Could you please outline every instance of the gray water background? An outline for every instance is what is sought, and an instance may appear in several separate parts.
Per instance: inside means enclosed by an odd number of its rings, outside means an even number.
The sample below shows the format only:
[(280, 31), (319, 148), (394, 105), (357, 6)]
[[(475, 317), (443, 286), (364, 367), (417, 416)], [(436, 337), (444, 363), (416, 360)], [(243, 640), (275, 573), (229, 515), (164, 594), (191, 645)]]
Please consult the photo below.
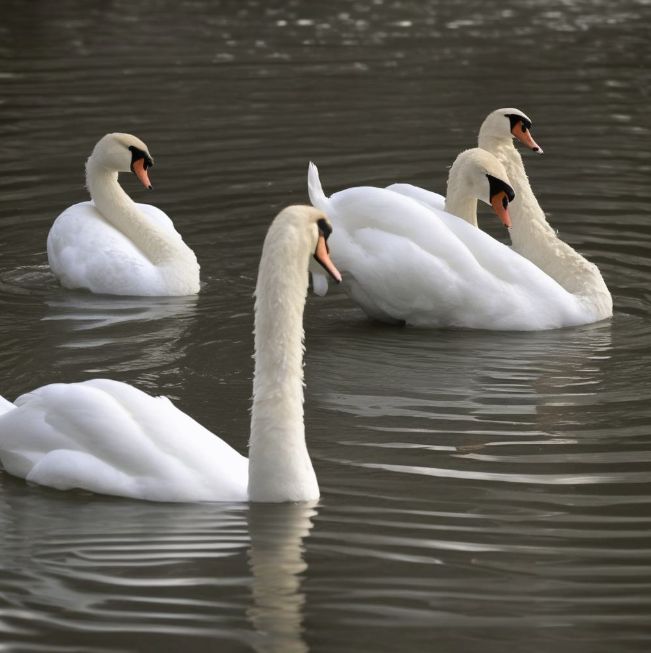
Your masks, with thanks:
[[(614, 296), (615, 318), (592, 326), (541, 333), (503, 333), (398, 329), (370, 323), (340, 292), (309, 300), (306, 312), (306, 422), (308, 443), (323, 493), (317, 506), (175, 505), (151, 504), (38, 488), (0, 473), (0, 650), (13, 652), (380, 651), (608, 653), (651, 649), (651, 515), (650, 142), (650, 0), (332, 1), (28, 2), (0, 1), (0, 394), (9, 399), (42, 384), (105, 376), (163, 395), (245, 453), (252, 367), (252, 295), (262, 238), (273, 215), (288, 203), (305, 202), (307, 161), (317, 161), (327, 193), (349, 186), (409, 181), (443, 193), (448, 166), (460, 150), (473, 145), (483, 116), (499, 106), (517, 106), (530, 115), (545, 157), (524, 156), (534, 189), (560, 235), (599, 266)], [(167, 299), (108, 298), (61, 290), (46, 268), (45, 240), (52, 221), (68, 205), (86, 199), (82, 165), (98, 138), (108, 131), (131, 131), (146, 141), (156, 159), (152, 193), (124, 174), (121, 182), (136, 201), (152, 202), (168, 213), (201, 262), (204, 287), (197, 298)], [(504, 240), (495, 216), (483, 210), (481, 226)]]

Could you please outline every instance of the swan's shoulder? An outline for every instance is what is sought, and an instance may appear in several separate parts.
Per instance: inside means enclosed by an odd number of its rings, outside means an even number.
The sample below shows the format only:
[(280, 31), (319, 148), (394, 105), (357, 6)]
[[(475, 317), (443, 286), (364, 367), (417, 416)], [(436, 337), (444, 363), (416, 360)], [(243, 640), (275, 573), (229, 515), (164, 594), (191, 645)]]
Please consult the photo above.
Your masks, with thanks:
[(403, 183), (396, 183), (386, 187), (388, 190), (409, 197), (418, 201), (426, 207), (442, 211), (445, 209), (445, 197), (441, 195), (414, 185)]
[[(74, 204), (67, 208), (58, 216), (53, 225), (53, 230), (56, 226), (57, 230), (71, 229), (83, 228), (84, 232), (88, 232), (88, 227), (99, 229), (104, 227), (116, 230), (108, 223), (97, 209), (93, 201), (91, 200)], [(135, 206), (149, 219), (154, 223), (169, 232), (177, 233), (174, 227), (173, 222), (166, 213), (157, 207), (149, 204), (136, 203)]]
[(389, 233), (404, 234), (416, 233), (435, 221), (436, 212), (430, 211), (419, 201), (409, 196), (397, 193), (387, 189), (374, 187), (353, 187), (333, 194), (330, 198), (329, 215), (338, 225), (351, 232), (361, 229), (374, 229), (383, 230)]
[[(377, 236), (385, 235), (406, 238), (422, 249), (435, 252), (447, 250), (451, 244), (465, 251), (466, 239), (473, 240), (474, 232), (479, 231), (467, 222), (440, 209), (425, 205), (420, 201), (412, 197), (386, 189), (373, 187), (354, 187), (332, 195), (331, 200), (332, 218), (336, 227), (341, 226), (345, 232), (377, 232)], [(498, 242), (493, 239), (489, 237), (490, 242)]]
[(0, 456), (8, 472), (35, 482), (61, 489), (78, 487), (100, 493), (158, 500), (246, 500), (247, 460), (227, 444), (177, 408), (167, 398), (151, 396), (127, 384), (105, 379), (96, 379), (80, 383), (47, 385), (20, 397), (15, 402), (16, 408), (0, 416)]
[(78, 221), (86, 220), (103, 219), (100, 213), (97, 209), (92, 201), (84, 201), (72, 205), (63, 210), (54, 221), (53, 226), (60, 226), (63, 224), (72, 224)]
[(154, 223), (169, 233), (178, 234), (171, 219), (164, 211), (153, 205), (136, 203), (137, 208), (145, 214)]

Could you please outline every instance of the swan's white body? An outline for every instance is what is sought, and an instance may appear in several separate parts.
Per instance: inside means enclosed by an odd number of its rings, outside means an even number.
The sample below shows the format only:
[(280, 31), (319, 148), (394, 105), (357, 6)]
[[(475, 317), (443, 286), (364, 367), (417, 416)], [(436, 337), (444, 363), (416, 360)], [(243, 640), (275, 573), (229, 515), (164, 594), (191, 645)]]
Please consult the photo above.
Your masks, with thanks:
[[(453, 215), (391, 190), (368, 187), (351, 188), (326, 197), (322, 191), (316, 167), (312, 165), (308, 175), (308, 188), (312, 204), (328, 215), (334, 226), (332, 238), (333, 260), (344, 276), (344, 287), (353, 300), (371, 317), (384, 321), (398, 321), (417, 326), (434, 327), (462, 327), (501, 330), (543, 330), (595, 321), (594, 313), (531, 262), (473, 226), (473, 212), (476, 220), (476, 197), (463, 196), (463, 188), (455, 184), (448, 184), (447, 201), (466, 209)], [(322, 283), (316, 280), (314, 289), (322, 289)]]
[[(446, 198), (442, 195), (422, 188), (414, 185), (403, 183), (396, 183), (386, 186), (388, 190), (401, 194), (416, 200), (425, 206), (432, 209), (437, 212), (440, 211), (445, 211)], [(472, 214), (469, 219), (472, 225)], [(457, 216), (467, 220), (465, 216)], [(473, 226), (477, 226), (475, 223)]]
[(515, 192), (515, 199), (509, 206), (512, 222), (510, 234), (514, 250), (534, 263), (577, 299), (591, 317), (590, 322), (612, 317), (612, 297), (597, 266), (589, 262), (569, 245), (560, 239), (550, 225), (531, 188), (520, 154), (515, 147), (507, 115), (519, 115), (528, 120), (527, 116), (516, 108), (503, 108), (490, 113), (481, 126), (478, 139), (479, 147), (493, 154), (504, 167)]
[(0, 416), (0, 458), (7, 472), (35, 483), (59, 489), (82, 488), (96, 493), (162, 501), (244, 501), (247, 497), (247, 459), (162, 397), (155, 398), (127, 384), (105, 379), (95, 379), (81, 383), (47, 385), (18, 398), (13, 409)]
[(187, 246), (167, 215), (153, 206), (134, 203), (118, 183), (118, 172), (129, 170), (131, 155), (129, 145), (145, 152), (147, 147), (139, 139), (127, 134), (109, 134), (99, 141), (86, 164), (86, 183), (92, 198), (92, 202), (81, 202), (66, 209), (55, 221), (49, 233), (47, 243), (48, 258), (52, 271), (66, 288), (85, 288), (95, 293), (158, 296), (189, 295), (199, 293), (199, 266), (192, 250)]
[(318, 485), (306, 446), (303, 419), (303, 335), (302, 318), (307, 286), (308, 260), (318, 241), (317, 220), (324, 216), (310, 207), (291, 207), (283, 211), (271, 225), (263, 249), (256, 289), (254, 394), (251, 421), (249, 460), (177, 408), (167, 398), (154, 398), (126, 384), (101, 378), (81, 383), (48, 385), (20, 397), (12, 404), (0, 398), (0, 460), (7, 471), (26, 480), (59, 489), (83, 488), (94, 492), (157, 501), (306, 501), (319, 499)]

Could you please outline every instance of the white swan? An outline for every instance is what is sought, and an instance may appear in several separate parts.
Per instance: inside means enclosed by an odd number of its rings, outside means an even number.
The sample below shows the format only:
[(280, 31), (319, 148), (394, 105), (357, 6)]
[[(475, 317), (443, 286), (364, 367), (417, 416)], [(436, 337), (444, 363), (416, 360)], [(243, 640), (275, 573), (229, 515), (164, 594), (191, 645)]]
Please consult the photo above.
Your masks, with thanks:
[(611, 317), (613, 307), (611, 295), (597, 266), (589, 262), (569, 245), (560, 239), (550, 225), (532, 190), (520, 155), (513, 143), (514, 136), (535, 152), (543, 152), (531, 136), (531, 120), (520, 110), (513, 108), (502, 108), (490, 113), (481, 125), (478, 140), (479, 147), (493, 154), (503, 165), (515, 191), (515, 200), (509, 205), (512, 222), (510, 234), (514, 250), (530, 260), (580, 301), (589, 317), (588, 323)]
[(279, 214), (270, 227), (265, 240), (257, 280), (255, 310), (255, 362), (249, 460), (177, 408), (167, 398), (152, 397), (129, 385), (104, 378), (79, 383), (47, 385), (18, 398), (14, 404), (0, 400), (0, 459), (6, 471), (25, 480), (59, 489), (81, 488), (99, 493), (157, 501), (254, 501), (271, 502), (316, 500), (319, 496), (318, 484), (306, 446), (303, 419), (303, 311), (307, 289), (308, 259), (312, 253), (337, 281), (341, 278), (329, 258), (325, 238), (331, 230), (322, 213), (310, 207), (289, 207)]
[(52, 226), (47, 239), (48, 258), (51, 269), (65, 288), (85, 288), (95, 293), (154, 296), (193, 295), (199, 292), (199, 266), (192, 250), (186, 245), (166, 214), (154, 206), (134, 203), (118, 183), (118, 173), (132, 170), (145, 187), (151, 188), (147, 168), (154, 164), (147, 147), (141, 140), (129, 134), (111, 133), (100, 139), (86, 163), (86, 182), (92, 201), (75, 204), (59, 215)]
[[(334, 262), (344, 275), (344, 287), (353, 300), (370, 316), (383, 321), (404, 322), (416, 326), (439, 327), (447, 326), (509, 330), (539, 330), (586, 323), (594, 320), (593, 313), (540, 269), (468, 222), (476, 208), (476, 198), (498, 206), (507, 199), (508, 180), (503, 167), (493, 156), (476, 148), (462, 153), (450, 172), (446, 204), (464, 215), (466, 221), (449, 213), (431, 208), (412, 198), (386, 189), (367, 187), (350, 188), (327, 197), (323, 194), (316, 167), (311, 163), (308, 175), (308, 188), (311, 202), (331, 219), (334, 229), (332, 240)], [(324, 282), (314, 274), (315, 291), (322, 293)], [(498, 182), (498, 192), (491, 188), (489, 175)]]

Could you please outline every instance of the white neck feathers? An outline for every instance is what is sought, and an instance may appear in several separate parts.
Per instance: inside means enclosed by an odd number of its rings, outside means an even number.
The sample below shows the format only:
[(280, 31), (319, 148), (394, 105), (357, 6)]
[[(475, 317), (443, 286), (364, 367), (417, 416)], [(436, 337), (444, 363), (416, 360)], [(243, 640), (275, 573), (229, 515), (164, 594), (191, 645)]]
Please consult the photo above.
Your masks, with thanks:
[(301, 501), (317, 499), (319, 495), (318, 485), (306, 446), (303, 417), (303, 314), (308, 284), (308, 263), (310, 248), (307, 238), (305, 220), (298, 224), (281, 221), (277, 218), (267, 232), (259, 268), (255, 296), (255, 364), (249, 459), (249, 499), (253, 501)]
[(476, 227), (478, 226), (477, 215), (477, 198), (468, 192), (467, 186), (461, 175), (455, 173), (455, 167), (453, 166), (450, 171), (447, 183), (445, 205), (445, 211), (461, 218)]
[(566, 290), (574, 295), (595, 313), (595, 319), (602, 319), (612, 315), (612, 298), (597, 266), (591, 263), (558, 237), (555, 231), (548, 223), (544, 212), (534, 194), (525, 171), (521, 156), (514, 146), (511, 138), (496, 138), (479, 132), (479, 146), (493, 154), (503, 165), (515, 192), (515, 200), (509, 204), (509, 211), (513, 225), (510, 231), (513, 249), (526, 258), (530, 260)]
[(167, 232), (145, 216), (118, 183), (118, 172), (99, 164), (92, 155), (86, 162), (86, 184), (96, 208), (108, 222), (121, 232), (155, 265), (162, 264), (177, 259), (180, 253), (184, 253), (187, 248), (178, 234)]

